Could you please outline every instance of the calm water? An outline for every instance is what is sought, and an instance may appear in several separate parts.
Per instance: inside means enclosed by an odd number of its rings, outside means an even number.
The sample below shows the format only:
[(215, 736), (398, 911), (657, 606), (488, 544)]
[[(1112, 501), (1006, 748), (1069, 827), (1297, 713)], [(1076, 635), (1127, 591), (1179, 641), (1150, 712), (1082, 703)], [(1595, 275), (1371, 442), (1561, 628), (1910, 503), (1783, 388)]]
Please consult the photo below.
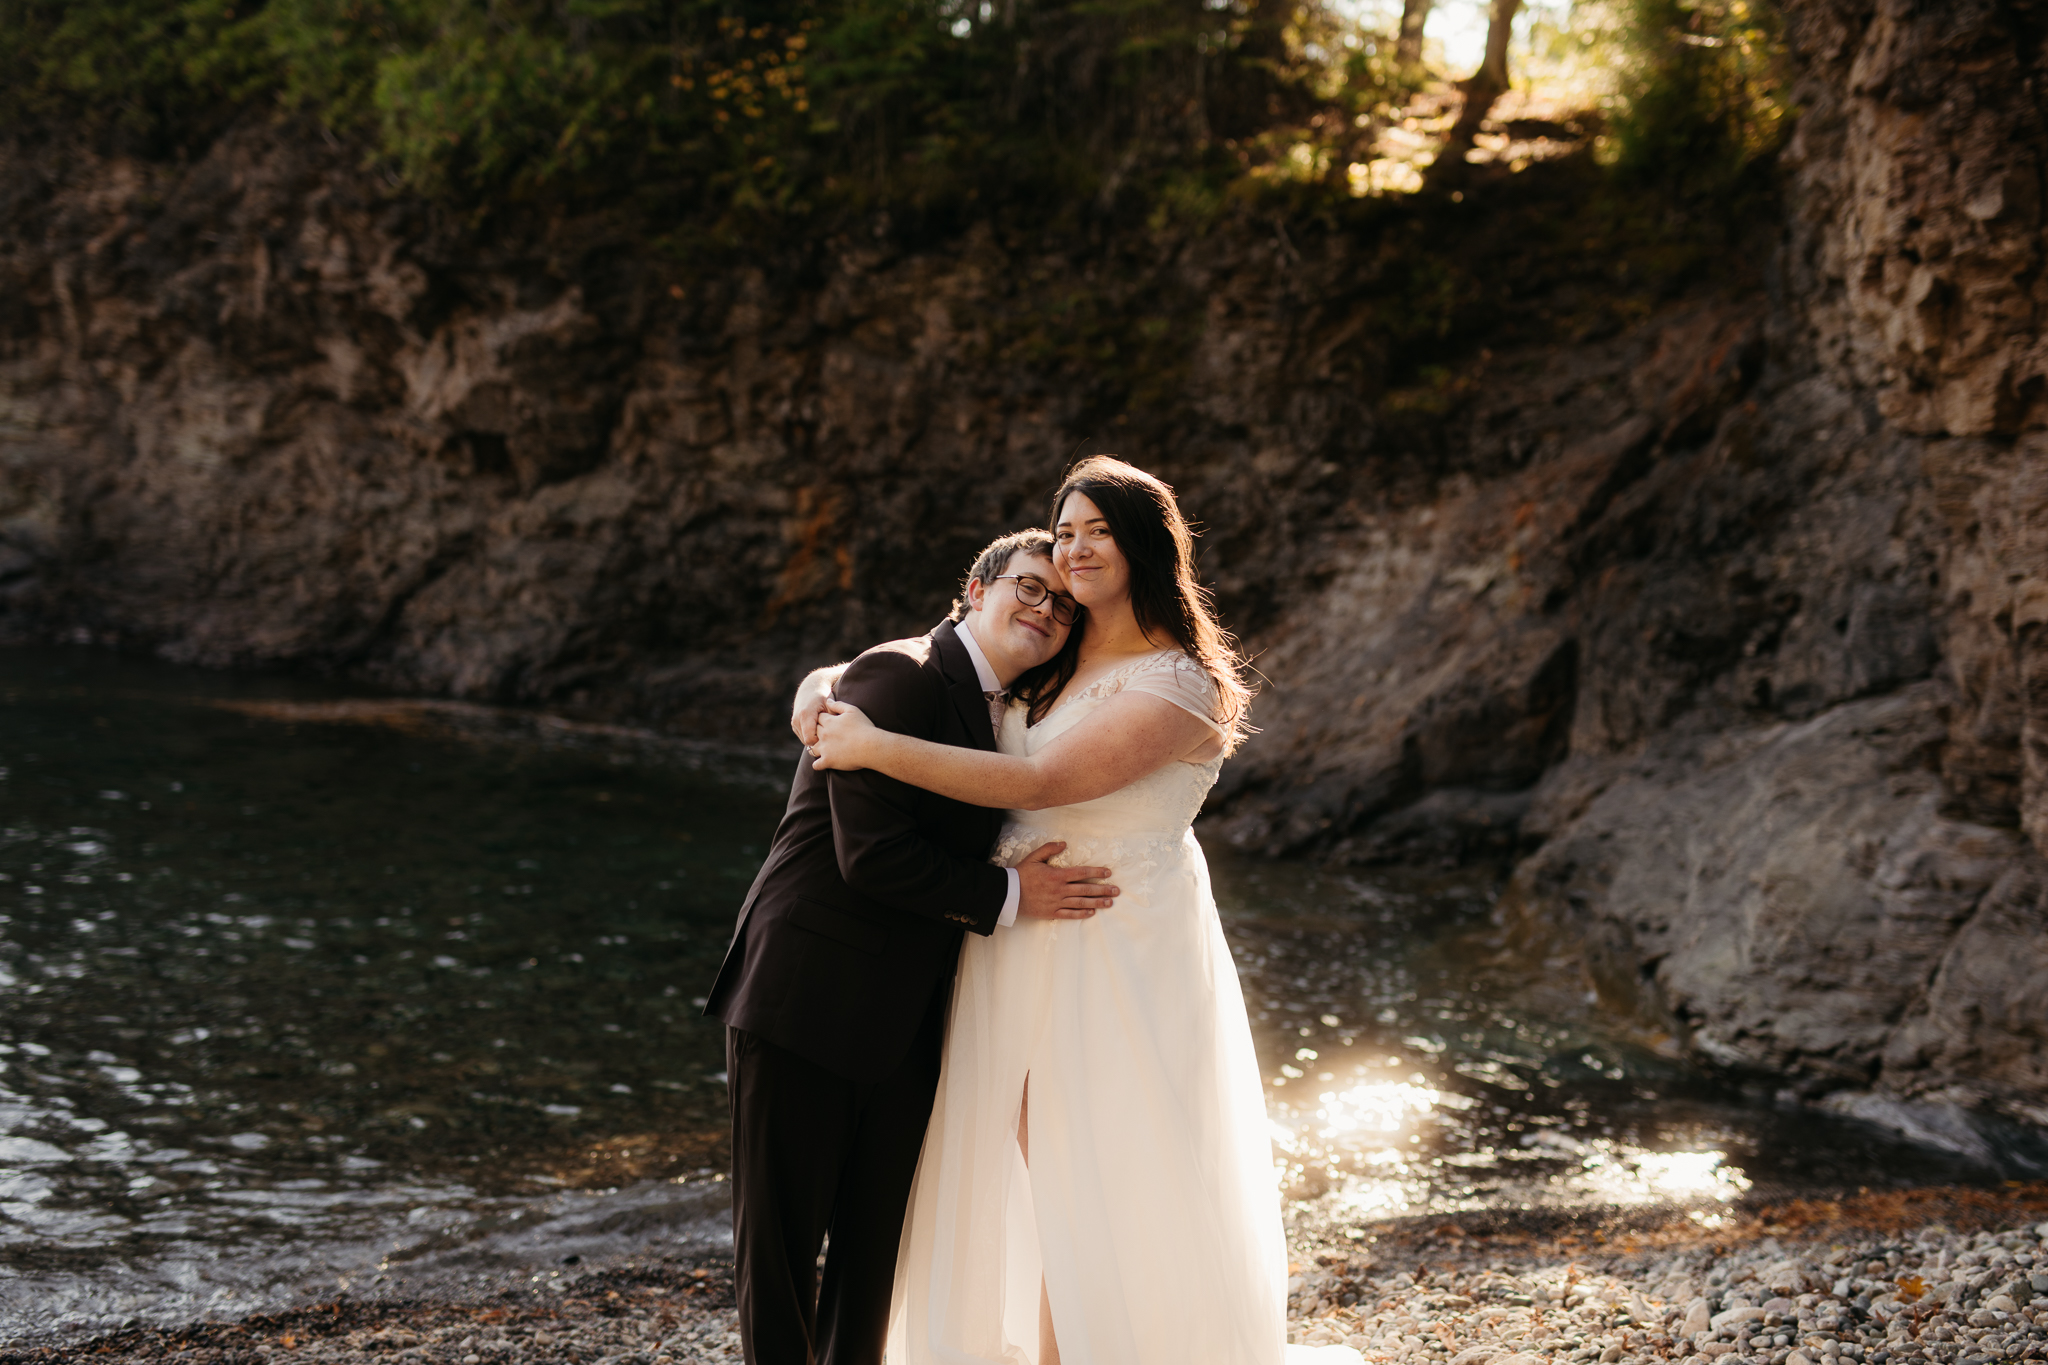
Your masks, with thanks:
[[(307, 682), (199, 673), (85, 651), (0, 650), (0, 1336), (236, 1311), (408, 1282), (553, 1278), (566, 1257), (718, 1247), (725, 1230), (722, 1036), (695, 1013), (782, 804), (794, 751), (694, 744), (471, 707), (375, 699)], [(1773, 1110), (1602, 1024), (1566, 974), (1511, 960), (1493, 944), (1492, 886), (1482, 874), (1349, 876), (1218, 860), (1218, 892), (1245, 979), (1296, 1210), (1344, 1227), (1391, 1215), (1469, 1208), (1680, 1201), (1710, 1208), (1754, 1188), (1812, 1188), (1979, 1174), (1856, 1127)]]

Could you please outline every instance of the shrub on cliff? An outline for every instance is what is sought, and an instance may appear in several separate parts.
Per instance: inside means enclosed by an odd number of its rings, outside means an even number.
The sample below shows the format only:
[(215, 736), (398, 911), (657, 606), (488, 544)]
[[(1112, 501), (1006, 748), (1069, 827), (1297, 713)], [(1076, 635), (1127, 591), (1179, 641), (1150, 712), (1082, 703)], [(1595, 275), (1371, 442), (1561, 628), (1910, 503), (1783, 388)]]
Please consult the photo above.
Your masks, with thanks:
[[(1283, 214), (1320, 210), (1348, 197), (1346, 165), (1371, 156), (1376, 120), (1399, 120), (1418, 76), (1383, 59), (1393, 40), (1318, 3), (1295, 0), (0, 0), (0, 125), (26, 136), (57, 132), (148, 157), (195, 153), (232, 119), (270, 112), (312, 118), (401, 186), (478, 212), (528, 202), (630, 206), (683, 238), (743, 244), (808, 233), (880, 207), (943, 225), (999, 215), (1043, 227), (1134, 208), (1160, 222), (1204, 223), (1234, 198)], [(1767, 159), (1785, 119), (1772, 22), (1760, 0), (1586, 0), (1569, 11), (1591, 60), (1612, 62), (1624, 77), (1612, 136), (1623, 178), (1704, 203)]]
[(628, 196), (672, 215), (726, 219), (735, 232), (828, 206), (1058, 203), (1090, 196), (1156, 164), (1197, 162), (1214, 143), (1306, 107), (1304, 80), (1284, 64), (1281, 27), (1292, 7), (1267, 0), (1117, 0), (1113, 3), (962, 3), (958, 0), (801, 0), (797, 3), (713, 3), (691, 0), (0, 0), (0, 119), (13, 128), (82, 131), (117, 149), (158, 156), (198, 147), (230, 117), (256, 106), (308, 114), (415, 189), (483, 204), (549, 195)]

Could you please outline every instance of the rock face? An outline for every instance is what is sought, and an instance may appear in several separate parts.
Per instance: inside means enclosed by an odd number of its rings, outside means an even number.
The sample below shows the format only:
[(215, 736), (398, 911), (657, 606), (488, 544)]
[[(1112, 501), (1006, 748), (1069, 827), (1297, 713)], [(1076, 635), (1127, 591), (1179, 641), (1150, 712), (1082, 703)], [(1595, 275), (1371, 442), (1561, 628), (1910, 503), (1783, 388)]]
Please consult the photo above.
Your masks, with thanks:
[(291, 663), (346, 671), (404, 689), (628, 714), (681, 728), (770, 727), (800, 669), (935, 619), (957, 569), (990, 533), (1031, 521), (1076, 439), (1118, 449), (1170, 478), (1207, 529), (1205, 567), (1271, 683), (1209, 813), (1209, 833), (1253, 849), (1364, 861), (1492, 855), (1515, 863), (1507, 901), (1527, 932), (1577, 944), (1602, 995), (1719, 1064), (1780, 1076), (1800, 1094), (1996, 1157), (1990, 1133), (2048, 1122), (2048, 378), (2042, 5), (1786, 0), (1801, 114), (1763, 277), (1737, 263), (1633, 323), (1544, 336), (1521, 311), (1447, 382), (1406, 379), (1381, 325), (1390, 266), (1382, 237), (1254, 228), (1056, 256), (984, 229), (918, 250), (851, 238), (782, 275), (659, 268), (598, 218), (468, 234), (384, 193), (314, 141), (245, 127), (189, 167), (57, 160), (14, 149), (0, 170), (0, 590), (12, 628), (126, 642), (206, 664)]
[[(1532, 358), (1564, 436), (1518, 472), (1446, 486), (1432, 503), (1366, 519), (1324, 592), (1262, 634), (1262, 670), (1283, 682), (1260, 708), (1268, 740), (1235, 766), (1221, 828), (1245, 842), (1380, 858), (1432, 837), (1452, 851), (1518, 840), (1508, 903), (1534, 926), (1577, 941), (1602, 996), (1730, 1067), (1793, 1078), (1800, 1093), (2010, 1166), (2039, 1171), (2042, 1147), (2012, 1131), (2048, 1123), (2048, 804), (2042, 652), (2048, 607), (2048, 353), (2044, 353), (2042, 21), (2038, 8), (1787, 5), (1805, 112), (1786, 157), (1789, 192), (1770, 305), (1681, 311), (1615, 346)], [(1509, 394), (1519, 413), (1478, 412), (1476, 431), (1525, 429), (1533, 398)]]

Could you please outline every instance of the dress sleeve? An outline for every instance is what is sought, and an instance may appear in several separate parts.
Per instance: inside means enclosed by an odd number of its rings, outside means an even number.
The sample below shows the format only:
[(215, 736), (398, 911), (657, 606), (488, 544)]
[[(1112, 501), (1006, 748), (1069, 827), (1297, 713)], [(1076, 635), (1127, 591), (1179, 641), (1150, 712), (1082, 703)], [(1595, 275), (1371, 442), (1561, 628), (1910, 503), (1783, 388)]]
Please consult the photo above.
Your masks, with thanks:
[(1160, 656), (1159, 661), (1139, 669), (1125, 684), (1122, 690), (1140, 692), (1160, 697), (1190, 712), (1212, 728), (1218, 736), (1228, 740), (1228, 731), (1217, 717), (1218, 707), (1217, 687), (1207, 671), (1184, 655), (1173, 653)]

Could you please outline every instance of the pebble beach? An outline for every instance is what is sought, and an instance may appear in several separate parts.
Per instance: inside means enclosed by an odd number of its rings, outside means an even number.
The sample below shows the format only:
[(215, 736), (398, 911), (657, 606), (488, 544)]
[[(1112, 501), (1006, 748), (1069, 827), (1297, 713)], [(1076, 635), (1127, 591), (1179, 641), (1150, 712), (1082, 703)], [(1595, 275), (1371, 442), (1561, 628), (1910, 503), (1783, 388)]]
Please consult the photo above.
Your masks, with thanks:
[[(1289, 1286), (1289, 1341), (1307, 1345), (1349, 1345), (1376, 1365), (1963, 1365), (2048, 1359), (2048, 1186), (2002, 1191), (1934, 1191), (1772, 1207), (1746, 1213), (1689, 1211), (1533, 1226), (1502, 1214), (1380, 1224), (1360, 1238), (1296, 1228)], [(0, 1347), (0, 1365), (142, 1361), (205, 1365), (371, 1362), (392, 1365), (679, 1365), (740, 1360), (729, 1264), (654, 1259), (550, 1272), (527, 1282), (454, 1296), (344, 1300), (231, 1322), (117, 1332), (89, 1339)]]
[(1996, 1197), (1979, 1197), (1958, 1226), (1912, 1216), (1940, 1205), (1942, 1194), (1930, 1198), (1791, 1205), (1747, 1217), (1697, 1212), (1659, 1226), (1543, 1238), (1475, 1236), (1450, 1223), (1419, 1237), (1383, 1237), (1365, 1250), (1323, 1249), (1296, 1263), (1290, 1283), (1290, 1341), (1311, 1345), (1349, 1345), (1371, 1361), (1418, 1365), (1572, 1365), (1671, 1362), (1693, 1365), (1973, 1365), (2048, 1357), (2048, 1222), (2015, 1195), (2004, 1220)]

